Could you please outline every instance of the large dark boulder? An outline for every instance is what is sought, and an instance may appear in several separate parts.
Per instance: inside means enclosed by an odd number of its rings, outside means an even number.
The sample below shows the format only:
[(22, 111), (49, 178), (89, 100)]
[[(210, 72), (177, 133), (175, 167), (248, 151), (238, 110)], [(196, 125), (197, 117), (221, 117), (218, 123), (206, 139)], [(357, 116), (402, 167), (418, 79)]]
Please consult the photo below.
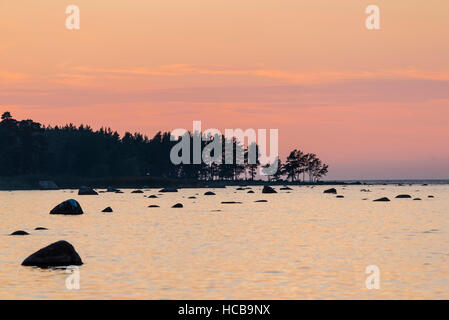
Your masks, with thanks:
[(211, 191), (208, 191), (203, 194), (205, 195), (215, 195), (215, 193)]
[(179, 191), (175, 188), (164, 188), (158, 191), (164, 193), (169, 192), (177, 192)]
[(61, 240), (39, 250), (31, 255), (22, 262), (22, 266), (35, 266), (43, 268), (52, 267), (63, 266), (78, 265), (82, 265), (83, 263), (80, 257), (71, 244), (66, 241)]
[(73, 215), (77, 215), (82, 214), (84, 213), (80, 205), (77, 201), (73, 199), (70, 199), (65, 201), (58, 205), (50, 211), (50, 214), (54, 214)]
[(83, 186), (81, 186), (78, 192), (78, 195), (98, 195), (98, 193), (93, 189), (89, 187)]
[(412, 198), (410, 195), (406, 194), (400, 194), (402, 195), (398, 195), (394, 198), (401, 199)]
[(18, 235), (29, 235), (29, 233), (25, 231), (21, 230), (17, 230), (19, 231), (16, 231), (10, 234), (11, 235), (15, 235), (13, 236)]
[(267, 185), (266, 184), (263, 188), (262, 193), (277, 193), (276, 190), (271, 187)]
[(337, 194), (337, 190), (335, 188), (331, 188), (326, 190), (322, 193), (331, 194)]
[(389, 202), (390, 200), (390, 199), (386, 197), (381, 197), (383, 198), (380, 198), (372, 201), (375, 202)]

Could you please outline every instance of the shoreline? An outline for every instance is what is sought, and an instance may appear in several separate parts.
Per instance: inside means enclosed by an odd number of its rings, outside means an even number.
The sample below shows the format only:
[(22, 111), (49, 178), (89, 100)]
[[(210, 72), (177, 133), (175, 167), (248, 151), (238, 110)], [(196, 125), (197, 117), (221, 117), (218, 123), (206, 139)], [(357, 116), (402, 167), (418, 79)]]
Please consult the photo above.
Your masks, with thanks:
[[(20, 191), (78, 189), (82, 186), (87, 186), (96, 189), (105, 189), (109, 187), (127, 189), (147, 189), (173, 187), (181, 189), (184, 188), (216, 188), (254, 186), (261, 186), (265, 185), (278, 186), (318, 186), (365, 185), (444, 185), (449, 184), (449, 179), (434, 179), (384, 180), (344, 180), (322, 181), (317, 182), (287, 181), (281, 180), (277, 181), (255, 180), (216, 180), (210, 181), (147, 177), (133, 177), (99, 178), (65, 177), (21, 176), (19, 177), (0, 177), (0, 191)], [(58, 188), (43, 188), (38, 184), (42, 181), (54, 182)]]

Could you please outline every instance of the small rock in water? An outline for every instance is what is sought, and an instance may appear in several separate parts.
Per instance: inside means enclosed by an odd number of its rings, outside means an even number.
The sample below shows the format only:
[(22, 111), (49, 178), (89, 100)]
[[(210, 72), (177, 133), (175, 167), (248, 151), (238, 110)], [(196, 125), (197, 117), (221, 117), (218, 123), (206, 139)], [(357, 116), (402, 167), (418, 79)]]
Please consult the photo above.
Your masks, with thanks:
[(179, 191), (175, 188), (164, 188), (158, 191), (164, 193), (169, 192), (177, 192)]
[(336, 198), (344, 198), (344, 196), (342, 195), (337, 195)]
[(256, 193), (252, 190), (250, 190), (246, 193), (251, 194)]
[(215, 195), (215, 193), (211, 191), (208, 191), (203, 194), (205, 195)]
[(277, 193), (277, 191), (273, 188), (267, 185), (266, 184), (263, 188), (262, 193), (268, 193), (266, 194), (273, 193)]
[(372, 201), (375, 202), (389, 202), (390, 200), (390, 199), (386, 197), (381, 197), (383, 198), (380, 198)]
[(81, 186), (78, 192), (78, 195), (98, 195), (98, 193), (93, 189), (89, 187), (83, 186)]
[(399, 199), (412, 198), (410, 195), (406, 194), (400, 194), (402, 195), (397, 195), (395, 198)]
[(257, 201), (253, 201), (257, 203), (268, 202), (268, 200), (255, 200)]
[(221, 202), (221, 204), (240, 204), (243, 202), (229, 201), (225, 201)]
[(152, 208), (156, 208), (161, 206), (158, 205), (150, 205), (147, 207)]
[(43, 227), (37, 227), (33, 230), (49, 230), (47, 228)]
[(65, 201), (58, 205), (50, 211), (50, 214), (54, 214), (73, 215), (77, 215), (82, 214), (84, 213), (80, 205), (77, 201), (73, 199), (70, 199)]
[(190, 197), (187, 198), (189, 199), (198, 199), (194, 196), (190, 196)]
[(372, 192), (368, 189), (362, 189), (359, 191), (364, 192)]
[(122, 192), (124, 191), (119, 190), (114, 192), (120, 194), (125, 192)]
[(159, 198), (155, 195), (151, 195), (149, 196), (147, 197), (149, 198)]
[(332, 189), (328, 189), (323, 192), (323, 193), (330, 194), (337, 194), (337, 190), (334, 188), (330, 188)]
[(113, 212), (112, 208), (110, 207), (108, 207), (104, 209), (103, 208), (102, 212)]
[(287, 186), (283, 186), (285, 187), (280, 188), (280, 190), (293, 190), (293, 189)]
[(178, 203), (174, 205), (173, 204), (172, 208), (183, 208), (183, 204), (179, 203)]
[(413, 200), (417, 201), (421, 201), (423, 199), (419, 198), (414, 198)]
[(16, 231), (10, 234), (11, 235), (29, 235), (29, 234), (28, 232), (21, 230), (17, 230), (19, 231)]
[(43, 268), (52, 267), (63, 266), (78, 265), (82, 265), (83, 263), (80, 257), (72, 245), (66, 241), (61, 240), (39, 250), (28, 257), (22, 262), (22, 266), (35, 266)]
[(221, 212), (223, 210), (211, 210), (211, 212)]
[(239, 191), (246, 190), (246, 188), (242, 187), (238, 187), (240, 188), (235, 189)]
[(434, 196), (433, 195), (429, 195), (428, 198), (434, 198)]
[(136, 194), (140, 194), (145, 193), (141, 190), (135, 190), (130, 193)]
[(108, 187), (107, 188), (106, 192), (117, 192), (121, 190), (119, 190), (114, 188), (110, 186)]

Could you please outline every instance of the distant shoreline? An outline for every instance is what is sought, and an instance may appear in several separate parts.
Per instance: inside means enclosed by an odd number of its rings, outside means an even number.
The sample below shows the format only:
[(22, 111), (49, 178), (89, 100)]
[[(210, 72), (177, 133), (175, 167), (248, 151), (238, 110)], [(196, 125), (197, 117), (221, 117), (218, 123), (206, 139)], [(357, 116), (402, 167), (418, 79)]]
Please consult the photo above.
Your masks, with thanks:
[(311, 182), (288, 181), (242, 180), (214, 180), (210, 181), (196, 180), (177, 179), (150, 177), (89, 178), (76, 177), (21, 176), (19, 177), (0, 177), (0, 191), (21, 190), (47, 190), (39, 186), (39, 181), (50, 181), (55, 183), (59, 189), (77, 189), (83, 186), (88, 186), (97, 189), (105, 189), (108, 187), (129, 189), (174, 187), (177, 188), (223, 188), (227, 186), (260, 186), (264, 185), (281, 186), (285, 185), (310, 186), (355, 185), (440, 185), (449, 184), (449, 179), (431, 179), (381, 180), (342, 180)]

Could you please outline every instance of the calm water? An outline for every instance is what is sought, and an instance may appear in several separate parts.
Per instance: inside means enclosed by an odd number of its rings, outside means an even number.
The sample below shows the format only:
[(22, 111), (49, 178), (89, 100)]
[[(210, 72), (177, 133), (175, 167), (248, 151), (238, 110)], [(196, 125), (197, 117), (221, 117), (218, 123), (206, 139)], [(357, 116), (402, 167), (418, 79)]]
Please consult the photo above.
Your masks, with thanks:
[[(124, 194), (103, 193), (98, 196), (78, 196), (75, 190), (0, 192), (0, 299), (7, 299), (222, 299), (262, 299), (431, 298), (436, 299), (449, 298), (449, 226), (448, 221), (449, 185), (414, 186), (357, 186), (337, 187), (344, 200), (322, 193), (325, 187), (293, 187), (291, 193), (261, 194), (261, 187), (253, 187), (255, 194), (248, 194), (233, 187), (214, 190), (217, 196), (204, 196), (205, 189), (184, 189), (179, 192), (161, 195), (159, 199), (149, 199), (126, 189)], [(19, 265), (29, 254), (57, 240), (66, 240), (73, 244), (85, 263), (80, 269), (81, 289), (67, 290), (65, 284), (66, 270), (45, 270)], [(80, 216), (53, 216), (48, 213), (55, 205), (69, 198), (78, 200), (86, 213)], [(380, 290), (368, 290), (365, 286), (365, 267), (376, 264), (380, 270)], [(396, 194), (408, 193), (424, 200), (394, 199)], [(8, 236), (12, 232), (21, 229), (30, 232), (31, 236)], [(387, 195), (393, 202), (386, 203), (369, 201)], [(178, 201), (185, 205), (182, 209), (169, 208)], [(100, 213), (106, 206), (111, 206), (115, 213)], [(220, 201), (240, 201), (244, 203), (223, 205)], [(33, 231), (38, 226), (47, 227), (49, 231)], [(147, 190), (144, 195), (157, 194), (157, 190)], [(361, 188), (370, 188), (371, 193), (360, 192)], [(267, 199), (268, 203), (254, 203), (259, 199)], [(151, 204), (159, 204), (161, 208), (147, 208)], [(186, 197), (198, 194), (198, 199), (191, 200)]]

